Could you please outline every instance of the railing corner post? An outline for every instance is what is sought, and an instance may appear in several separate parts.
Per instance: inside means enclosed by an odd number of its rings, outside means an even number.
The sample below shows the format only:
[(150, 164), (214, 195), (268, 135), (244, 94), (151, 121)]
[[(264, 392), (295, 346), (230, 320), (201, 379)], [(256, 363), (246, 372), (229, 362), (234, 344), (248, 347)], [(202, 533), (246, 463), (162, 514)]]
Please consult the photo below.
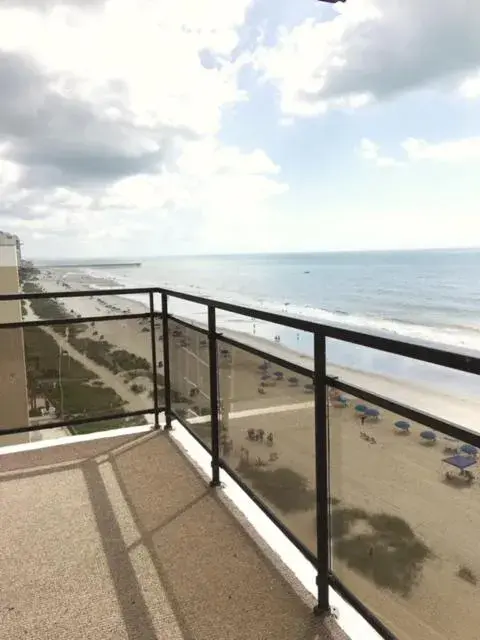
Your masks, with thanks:
[(163, 345), (163, 362), (164, 384), (165, 416), (165, 425), (164, 429), (168, 431), (172, 429), (171, 420), (172, 416), (171, 399), (170, 357), (169, 342), (168, 304), (168, 295), (162, 291), (161, 295), (162, 303), (162, 323)]
[(153, 391), (154, 413), (154, 428), (159, 430), (159, 414), (158, 391), (158, 376), (156, 348), (155, 314), (154, 309), (154, 296), (152, 290), (149, 293), (150, 321), (151, 354), (152, 358), (152, 379)]
[(329, 491), (328, 416), (326, 380), (326, 343), (325, 336), (315, 331), (314, 336), (314, 368), (315, 412), (315, 458), (316, 480), (316, 516), (317, 538), (317, 604), (315, 608), (315, 614), (324, 615), (329, 613), (329, 580), (330, 558), (329, 513)]
[(219, 430), (219, 410), (218, 387), (218, 365), (215, 306), (209, 304), (208, 309), (208, 326), (209, 348), (210, 397), (211, 429), (211, 438), (212, 456), (211, 460), (212, 472), (212, 478), (209, 486), (216, 487), (220, 486), (220, 473)]

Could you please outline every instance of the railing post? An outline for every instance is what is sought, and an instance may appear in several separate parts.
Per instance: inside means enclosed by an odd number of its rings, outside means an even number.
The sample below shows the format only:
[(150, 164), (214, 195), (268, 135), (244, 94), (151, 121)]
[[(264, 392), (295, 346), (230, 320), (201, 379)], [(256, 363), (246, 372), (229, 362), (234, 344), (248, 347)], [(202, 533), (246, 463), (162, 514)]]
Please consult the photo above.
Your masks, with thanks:
[(325, 336), (315, 331), (314, 336), (314, 380), (315, 402), (315, 457), (316, 479), (316, 516), (317, 538), (317, 594), (318, 602), (314, 612), (319, 615), (323, 615), (329, 612), (329, 580), (330, 558), (329, 513), (329, 460), (328, 412), (326, 381), (326, 343)]
[(152, 376), (154, 411), (154, 425), (155, 429), (159, 429), (159, 414), (158, 391), (157, 361), (156, 346), (155, 316), (154, 301), (154, 296), (153, 292), (149, 292), (150, 320), (151, 355), (152, 357)]
[(216, 331), (216, 320), (215, 307), (212, 305), (208, 305), (208, 326), (209, 348), (210, 397), (211, 429), (211, 436), (212, 458), (211, 462), (212, 470), (212, 479), (210, 483), (212, 487), (220, 486), (219, 463), (220, 454), (219, 453), (219, 412), (218, 389), (218, 361)]
[(164, 384), (165, 414), (165, 430), (171, 430), (171, 391), (170, 368), (169, 343), (168, 303), (168, 297), (166, 293), (161, 293), (162, 303), (162, 318), (163, 340), (163, 362)]

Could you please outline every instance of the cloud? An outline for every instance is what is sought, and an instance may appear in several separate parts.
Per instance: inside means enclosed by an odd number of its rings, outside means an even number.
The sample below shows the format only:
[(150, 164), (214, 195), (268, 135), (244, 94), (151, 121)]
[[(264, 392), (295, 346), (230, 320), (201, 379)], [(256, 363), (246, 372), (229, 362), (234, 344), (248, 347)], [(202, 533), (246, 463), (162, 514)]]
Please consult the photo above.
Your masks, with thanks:
[(137, 126), (129, 118), (126, 112), (114, 118), (109, 116), (104, 104), (100, 105), (72, 96), (63, 95), (52, 87), (56, 77), (43, 72), (31, 59), (21, 54), (0, 52), (0, 85), (2, 89), (2, 100), (0, 104), (0, 138), (4, 143), (4, 156), (25, 168), (23, 182), (27, 185), (69, 185), (80, 184), (84, 186), (94, 183), (104, 184), (127, 175), (159, 171), (166, 162), (170, 146), (176, 136), (194, 135), (186, 129), (164, 125), (155, 129)]
[(205, 0), (201, 5), (195, 0), (164, 1), (120, 0), (101, 1), (23, 2), (10, 0), (0, 3), (0, 167), (0, 217), (3, 227), (17, 229), (27, 237), (90, 238), (99, 251), (106, 250), (101, 240), (116, 242), (144, 228), (151, 234), (188, 219), (187, 232), (196, 228), (194, 218), (206, 226), (223, 216), (218, 232), (228, 233), (229, 212), (241, 216), (243, 211), (260, 213), (268, 209), (268, 200), (286, 189), (277, 166), (263, 150), (224, 144), (219, 139), (224, 113), (247, 97), (239, 85), (239, 74), (246, 60), (236, 53), (250, 0)]
[(405, 141), (401, 145), (407, 154), (409, 161), (431, 161), (449, 163), (462, 163), (476, 161), (480, 161), (480, 137), (471, 137), (455, 140), (450, 140), (434, 143), (430, 143), (421, 139), (410, 138)]
[(403, 141), (400, 146), (406, 157), (398, 159), (390, 156), (383, 155), (378, 144), (367, 138), (362, 139), (359, 146), (359, 153), (365, 160), (370, 161), (381, 167), (401, 166), (408, 163), (424, 161), (454, 164), (463, 164), (480, 161), (480, 137), (471, 137), (453, 140), (447, 140), (433, 143), (425, 140), (411, 137)]
[(281, 108), (284, 113), (301, 116), (312, 116), (323, 112), (330, 108), (358, 108), (373, 100), (382, 100), (404, 92), (430, 86), (449, 77), (457, 77), (480, 64), (480, 4), (474, 0), (442, 3), (440, 10), (438, 0), (360, 0), (340, 7), (332, 20), (309, 19), (289, 30), (281, 27), (275, 44), (260, 48), (256, 55), (256, 67), (267, 81), (272, 82), (280, 92)]
[(100, 6), (104, 4), (107, 0), (2, 0), (2, 9), (23, 9), (45, 11), (53, 10), (56, 7), (79, 7), (86, 8)]
[(461, 83), (459, 87), (459, 91), (462, 96), (469, 99), (480, 97), (480, 69), (476, 73), (465, 78)]
[(381, 155), (379, 145), (375, 143), (371, 140), (366, 138), (363, 138), (360, 143), (359, 152), (364, 159), (371, 161), (379, 167), (387, 167), (398, 166), (402, 164), (401, 162), (392, 157)]

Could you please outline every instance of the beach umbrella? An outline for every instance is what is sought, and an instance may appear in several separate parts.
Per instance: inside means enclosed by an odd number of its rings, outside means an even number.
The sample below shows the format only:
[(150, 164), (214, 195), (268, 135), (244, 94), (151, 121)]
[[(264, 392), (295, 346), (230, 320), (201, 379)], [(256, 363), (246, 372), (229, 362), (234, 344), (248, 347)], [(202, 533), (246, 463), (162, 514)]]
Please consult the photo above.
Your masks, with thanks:
[(427, 430), (420, 432), (420, 437), (425, 440), (431, 441), (435, 441), (436, 439), (436, 433), (433, 431)]
[(360, 413), (364, 413), (366, 412), (368, 408), (367, 406), (362, 404), (359, 404), (355, 406), (355, 411)]
[(342, 395), (340, 395), (335, 399), (340, 402), (345, 403), (347, 402), (347, 400), (346, 396)]
[(261, 376), (261, 380), (264, 381), (270, 379), (270, 376), (267, 374), (265, 374)]
[(274, 372), (275, 377), (279, 379), (282, 378), (283, 378), (283, 372), (279, 371), (275, 371), (277, 372)]
[(408, 430), (410, 427), (410, 423), (406, 422), (408, 421), (398, 420), (400, 421), (395, 422), (395, 426), (400, 429), (404, 430)]
[(468, 444), (464, 444), (460, 447), (460, 451), (470, 456), (476, 456), (477, 454), (477, 449), (475, 446)]
[(304, 385), (304, 389), (307, 391), (312, 391), (314, 390), (314, 386), (313, 383), (308, 384)]
[(289, 377), (288, 380), (289, 383), (293, 385), (297, 385), (299, 381), (297, 377)]
[(374, 408), (366, 408), (365, 412), (364, 410), (365, 415), (372, 417), (378, 417), (380, 413), (379, 410), (378, 410)]

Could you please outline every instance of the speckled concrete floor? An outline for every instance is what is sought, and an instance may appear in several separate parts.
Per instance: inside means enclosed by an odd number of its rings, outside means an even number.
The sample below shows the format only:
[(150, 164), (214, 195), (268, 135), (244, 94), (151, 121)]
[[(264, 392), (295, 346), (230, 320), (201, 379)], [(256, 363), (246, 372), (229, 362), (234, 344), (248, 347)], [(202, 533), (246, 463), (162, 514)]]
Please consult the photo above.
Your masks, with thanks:
[(157, 640), (281, 640), (315, 640), (344, 637), (331, 619), (321, 622), (243, 528), (218, 496), (205, 482), (166, 434), (153, 433), (140, 436), (117, 437), (0, 456), (0, 637), (4, 640), (30, 639), (35, 640)]

